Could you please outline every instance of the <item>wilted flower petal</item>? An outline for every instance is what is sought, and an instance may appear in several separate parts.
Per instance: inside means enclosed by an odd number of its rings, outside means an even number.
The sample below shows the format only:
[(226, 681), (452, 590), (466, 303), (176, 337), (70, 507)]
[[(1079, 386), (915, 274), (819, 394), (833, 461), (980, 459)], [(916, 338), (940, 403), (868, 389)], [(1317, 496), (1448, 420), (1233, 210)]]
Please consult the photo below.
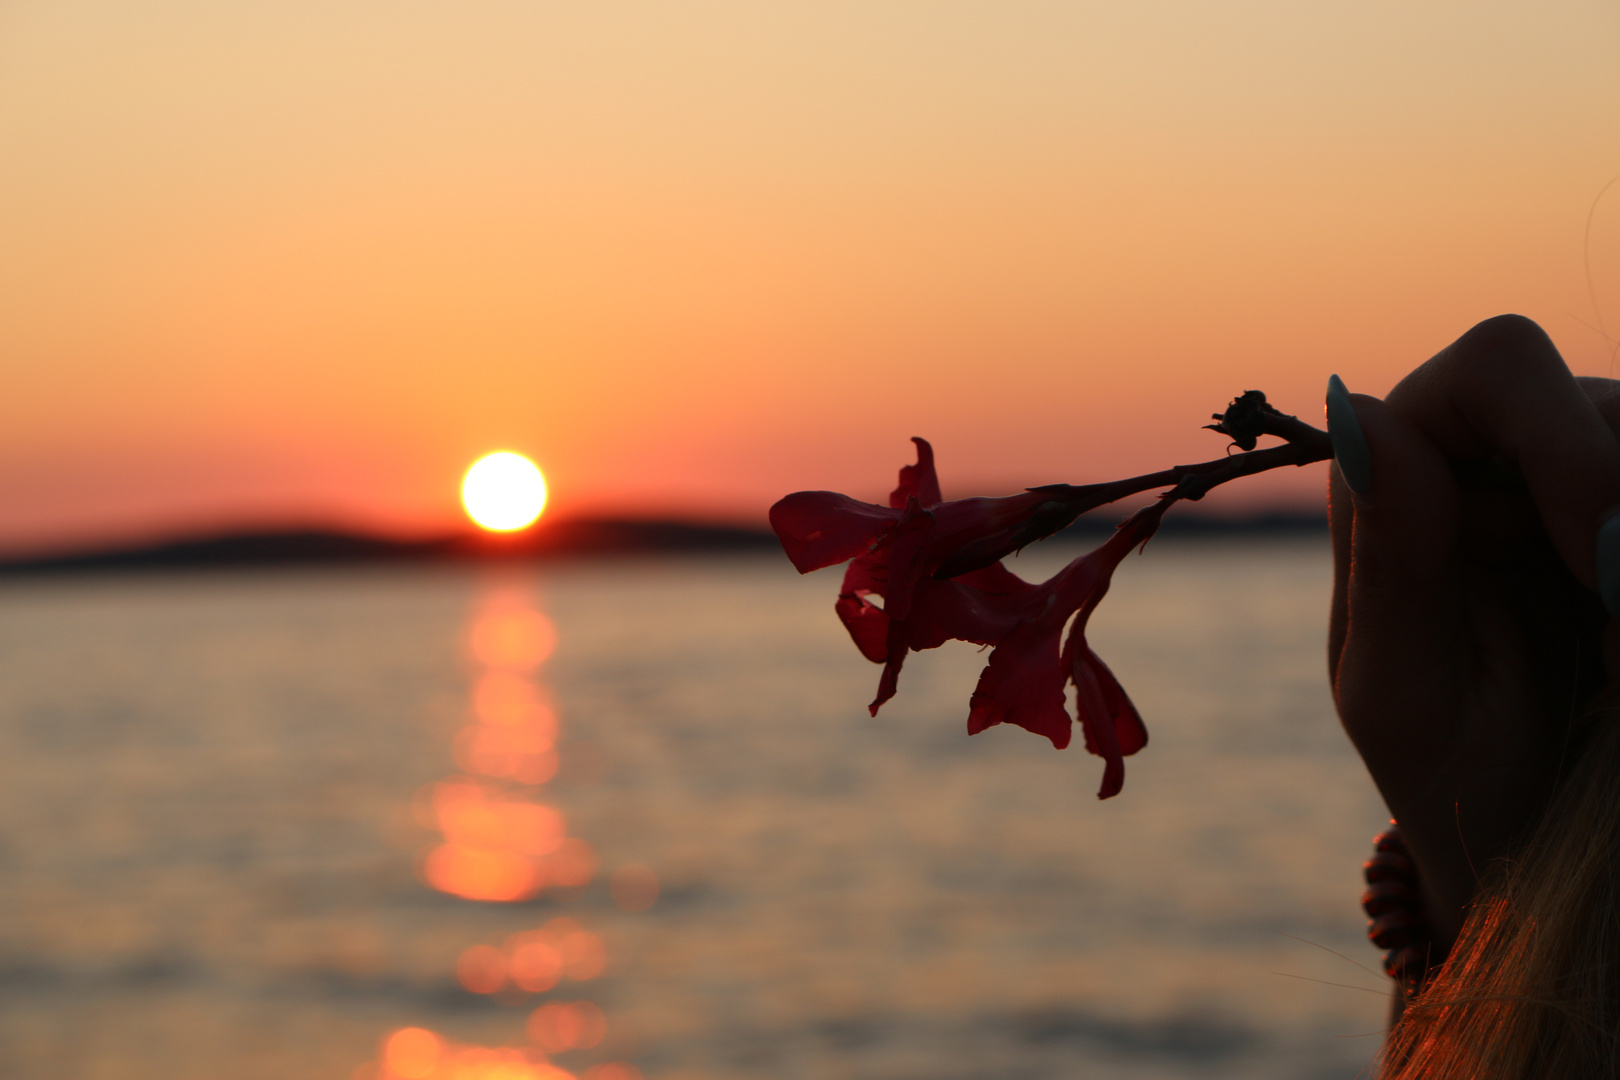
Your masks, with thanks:
[(1147, 731), (1137, 711), (1114, 675), (1089, 647), (1083, 647), (1070, 669), (1077, 694), (1077, 710), (1082, 725), (1087, 751), (1105, 759), (1105, 772), (1098, 795), (1100, 799), (1110, 798), (1122, 789), (1124, 778), (1123, 757), (1134, 754), (1147, 744)]

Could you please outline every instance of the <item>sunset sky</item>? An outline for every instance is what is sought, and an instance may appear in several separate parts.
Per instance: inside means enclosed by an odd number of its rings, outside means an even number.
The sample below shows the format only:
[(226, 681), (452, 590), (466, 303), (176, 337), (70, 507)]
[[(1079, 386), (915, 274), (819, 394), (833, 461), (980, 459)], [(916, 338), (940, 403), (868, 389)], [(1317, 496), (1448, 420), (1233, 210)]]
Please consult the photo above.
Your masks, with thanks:
[[(214, 528), (317, 522), (418, 535), (461, 525), (456, 489), (465, 466), (490, 449), (526, 452), (547, 472), (554, 513), (672, 514), (758, 521), (775, 496), (806, 486), (880, 495), (920, 434), (935, 442), (948, 495), (1001, 493), (1029, 483), (1100, 480), (1219, 454), (1223, 443), (1198, 425), (1249, 387), (1314, 421), (1328, 373), (1375, 394), (1481, 317), (1513, 310), (1542, 321), (1578, 372), (1605, 375), (1615, 366), (1599, 324), (1620, 335), (1620, 183), (1599, 203), (1590, 232), (1595, 309), (1582, 262), (1589, 207), (1620, 166), (1620, 7), (1609, 0), (1440, 3), (1167, 0), (562, 3), (533, 0), (9, 0), (0, 19), (0, 551), (43, 550)], [(1235, 493), (1251, 504), (1320, 499), (1321, 466)]]

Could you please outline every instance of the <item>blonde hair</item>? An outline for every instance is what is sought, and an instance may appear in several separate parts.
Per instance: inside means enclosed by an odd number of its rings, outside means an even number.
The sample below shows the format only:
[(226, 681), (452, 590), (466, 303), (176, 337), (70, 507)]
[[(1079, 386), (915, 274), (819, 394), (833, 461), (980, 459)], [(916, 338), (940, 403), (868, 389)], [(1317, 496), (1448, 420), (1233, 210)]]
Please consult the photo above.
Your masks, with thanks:
[(1497, 861), (1469, 910), (1460, 935), (1443, 967), (1406, 1011), (1386, 1041), (1380, 1075), (1386, 1080), (1582, 1080), (1620, 1077), (1620, 704), (1612, 698), (1583, 722), (1579, 749), (1535, 828), (1513, 856)]

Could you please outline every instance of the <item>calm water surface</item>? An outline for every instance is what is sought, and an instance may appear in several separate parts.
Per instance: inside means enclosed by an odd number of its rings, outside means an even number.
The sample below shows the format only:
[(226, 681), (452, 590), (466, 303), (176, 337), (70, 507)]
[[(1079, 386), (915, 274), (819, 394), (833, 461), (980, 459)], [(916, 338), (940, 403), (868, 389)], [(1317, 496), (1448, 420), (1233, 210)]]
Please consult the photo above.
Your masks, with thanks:
[[(1160, 542), (1122, 568), (1091, 639), (1134, 696), (1153, 734), (1116, 800), (1097, 802), (1100, 760), (1011, 728), (965, 737), (966, 700), (983, 658), (962, 644), (911, 658), (898, 696), (875, 721), (865, 715), (878, 670), (858, 656), (830, 611), (837, 571), (798, 578), (778, 555), (568, 565), (498, 574), (439, 568), (9, 581), (0, 590), (0, 1060), (11, 1079), (437, 1077), (482, 1080), (575, 1076), (598, 1080), (1009, 1080), (1080, 1077), (1349, 1078), (1366, 1074), (1386, 1002), (1358, 911), (1359, 867), (1383, 815), (1333, 718), (1322, 671), (1329, 564), (1325, 541)], [(1056, 568), (1051, 552), (1015, 563), (1028, 577)], [(406, 1027), (419, 1031), (387, 1057), (385, 1040)]]

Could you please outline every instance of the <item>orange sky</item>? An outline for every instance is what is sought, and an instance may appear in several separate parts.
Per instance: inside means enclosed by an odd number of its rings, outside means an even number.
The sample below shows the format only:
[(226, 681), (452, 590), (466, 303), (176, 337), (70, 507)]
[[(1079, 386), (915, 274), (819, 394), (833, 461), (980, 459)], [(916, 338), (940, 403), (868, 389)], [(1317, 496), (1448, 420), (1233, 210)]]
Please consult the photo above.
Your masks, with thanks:
[[(1374, 394), (1476, 320), (1510, 310), (1542, 320), (1579, 372), (1612, 369), (1597, 319), (1620, 333), (1620, 184), (1598, 208), (1591, 240), (1599, 312), (1588, 297), (1581, 250), (1589, 205), (1620, 165), (1620, 9), (1612, 3), (1023, 2), (543, 2), (539, 0), (10, 0), (0, 17), (0, 549), (12, 551), (222, 525), (320, 520), (414, 533), (458, 525), (458, 475), (478, 453), (505, 447), (533, 455), (551, 480), (554, 512), (686, 513), (757, 520), (774, 496), (804, 486), (880, 494), (917, 433), (935, 441), (948, 495), (1000, 492), (1027, 483), (1097, 480), (1219, 454), (1222, 441), (1197, 427), (1236, 392), (1258, 386), (1284, 409), (1316, 417), (1327, 373)], [(1318, 497), (1321, 467), (1249, 484), (1247, 500)]]

